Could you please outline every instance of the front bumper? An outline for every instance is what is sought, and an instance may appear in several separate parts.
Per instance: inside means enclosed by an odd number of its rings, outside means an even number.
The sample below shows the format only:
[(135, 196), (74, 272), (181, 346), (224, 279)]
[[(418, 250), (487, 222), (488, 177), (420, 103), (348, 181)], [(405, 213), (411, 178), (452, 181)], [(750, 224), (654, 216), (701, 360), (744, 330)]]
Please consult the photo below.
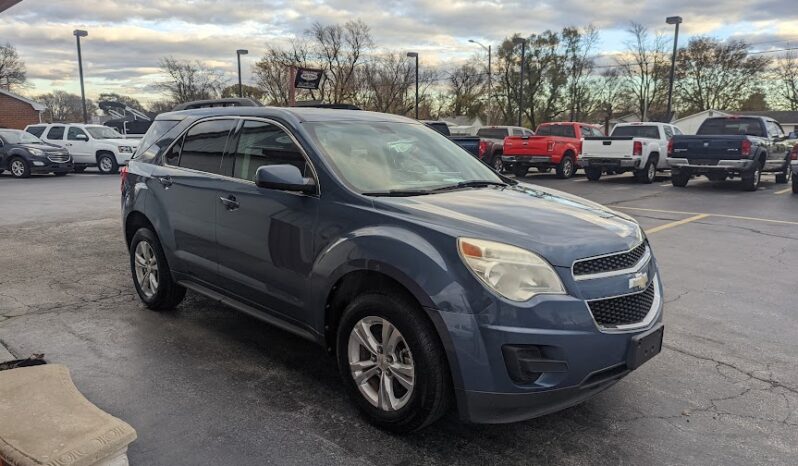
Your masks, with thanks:
[(743, 160), (718, 160), (716, 164), (708, 164), (698, 163), (694, 160), (683, 158), (677, 158), (667, 157), (668, 166), (673, 169), (688, 169), (695, 172), (742, 172), (750, 170), (753, 166), (754, 160), (745, 159)]
[(33, 159), (29, 163), (31, 173), (60, 173), (73, 171), (73, 163), (71, 159), (65, 162), (54, 162), (45, 157), (40, 158), (38, 157)]
[(585, 156), (583, 153), (581, 160), (581, 166), (585, 168), (591, 167), (594, 168), (638, 168), (640, 165), (640, 158), (632, 159), (634, 158), (605, 158)]

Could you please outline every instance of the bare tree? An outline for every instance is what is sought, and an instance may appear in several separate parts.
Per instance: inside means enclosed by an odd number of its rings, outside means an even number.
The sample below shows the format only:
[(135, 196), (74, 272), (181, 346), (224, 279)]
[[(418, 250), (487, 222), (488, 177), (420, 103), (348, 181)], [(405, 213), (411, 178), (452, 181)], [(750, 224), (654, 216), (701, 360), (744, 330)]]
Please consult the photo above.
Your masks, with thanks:
[[(81, 96), (58, 90), (51, 93), (38, 96), (34, 99), (44, 104), (47, 108), (44, 119), (50, 122), (63, 122), (67, 123), (74, 122), (83, 122), (83, 114)], [(88, 114), (91, 115), (97, 111), (97, 107), (92, 100), (88, 99), (86, 102)]]
[[(311, 56), (310, 45), (305, 39), (292, 40), (288, 48), (272, 47), (268, 48), (265, 54), (255, 66), (254, 71), (256, 78), (256, 85), (264, 94), (263, 99), (265, 103), (272, 105), (285, 106), (289, 105), (289, 84), (291, 67), (318, 67), (319, 63), (314, 63)], [(297, 89), (297, 99), (304, 100), (322, 100), (321, 91)]]
[(710, 109), (737, 110), (754, 91), (764, 75), (770, 61), (767, 57), (748, 55), (749, 45), (741, 40), (728, 40), (724, 42), (708, 37), (695, 37), (689, 41), (687, 47), (679, 51), (677, 57), (676, 90), (682, 106), (693, 112)]
[(775, 84), (772, 94), (779, 102), (782, 106), (792, 111), (798, 111), (798, 55), (791, 52), (776, 61), (774, 68)]
[(594, 62), (591, 56), (598, 42), (598, 31), (594, 26), (590, 25), (582, 30), (572, 27), (566, 27), (562, 32), (563, 44), (568, 81), (566, 95), (568, 106), (569, 121), (579, 121), (587, 114), (591, 112), (594, 101), (591, 95), (590, 77), (594, 69)]
[(630, 111), (636, 105), (629, 97), (621, 71), (616, 68), (609, 68), (597, 76), (593, 76), (590, 83), (594, 97), (595, 107), (591, 115), (596, 120), (601, 121), (604, 127), (605, 133), (609, 134), (610, 126), (610, 121), (617, 116)]
[(324, 25), (316, 22), (306, 34), (313, 39), (312, 50), (315, 56), (315, 61), (323, 63), (326, 74), (326, 78), (322, 90), (323, 98), (332, 103), (348, 103), (353, 101), (358, 92), (357, 85), (356, 68), (363, 60), (364, 56), (373, 45), (373, 41), (368, 26), (360, 20), (354, 20), (344, 24)]
[(667, 94), (670, 62), (666, 50), (667, 40), (660, 34), (651, 35), (646, 27), (637, 23), (632, 23), (628, 31), (633, 37), (626, 45), (626, 52), (616, 60), (627, 89), (635, 98), (637, 102), (637, 111), (642, 120), (647, 121), (650, 117), (652, 110), (662, 110)]
[(360, 77), (363, 87), (356, 101), (361, 107), (380, 112), (399, 114), (408, 114), (414, 106), (414, 98), (410, 98), (410, 90), (414, 85), (414, 70), (406, 58), (402, 54), (395, 52), (374, 58), (371, 63), (367, 63), (361, 68)]
[(209, 99), (218, 97), (227, 82), (222, 71), (209, 69), (200, 62), (183, 61), (170, 57), (165, 57), (160, 61), (160, 66), (167, 78), (154, 86), (165, 94), (169, 100), (176, 104), (197, 100)]
[(26, 69), (25, 64), (19, 56), (15, 47), (8, 42), (4, 45), (0, 43), (0, 87), (4, 88), (9, 91), (15, 88), (23, 86), (26, 81)]
[(465, 115), (470, 117), (474, 117), (481, 113), (487, 104), (485, 99), (487, 91), (487, 76), (479, 64), (472, 62), (468, 62), (457, 67), (447, 75), (448, 87), (449, 113), (453, 115)]

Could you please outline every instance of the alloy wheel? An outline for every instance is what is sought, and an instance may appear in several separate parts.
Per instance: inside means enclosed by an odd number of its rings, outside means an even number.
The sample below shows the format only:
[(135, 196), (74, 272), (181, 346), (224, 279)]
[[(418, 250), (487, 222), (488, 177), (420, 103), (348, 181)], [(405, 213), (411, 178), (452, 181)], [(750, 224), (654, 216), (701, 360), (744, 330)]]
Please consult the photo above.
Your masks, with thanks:
[(158, 290), (159, 280), (159, 272), (157, 260), (152, 246), (146, 241), (140, 241), (137, 245), (134, 253), (135, 271), (138, 284), (145, 297), (150, 298), (156, 294)]
[(497, 172), (501, 173), (503, 169), (503, 162), (501, 158), (501, 156), (496, 156), (493, 163), (493, 167)]
[(348, 359), (351, 375), (360, 393), (375, 407), (386, 412), (394, 412), (406, 406), (412, 395), (415, 382), (415, 368), (413, 358), (408, 345), (403, 336), (393, 324), (384, 318), (373, 316), (367, 316), (357, 322), (350, 332), (348, 343)]
[(113, 169), (113, 165), (111, 159), (106, 156), (101, 158), (99, 163), (101, 171), (105, 172), (109, 172)]
[(656, 174), (656, 166), (652, 163), (650, 163), (648, 168), (647, 175), (649, 181), (652, 182), (655, 180)]
[(572, 163), (570, 158), (568, 158), (564, 161), (563, 172), (565, 175), (565, 177), (571, 177), (573, 173), (573, 163)]
[(11, 170), (12, 174), (16, 177), (21, 177), (24, 175), (25, 171), (25, 167), (24, 163), (20, 160), (16, 159), (12, 161), (11, 166)]

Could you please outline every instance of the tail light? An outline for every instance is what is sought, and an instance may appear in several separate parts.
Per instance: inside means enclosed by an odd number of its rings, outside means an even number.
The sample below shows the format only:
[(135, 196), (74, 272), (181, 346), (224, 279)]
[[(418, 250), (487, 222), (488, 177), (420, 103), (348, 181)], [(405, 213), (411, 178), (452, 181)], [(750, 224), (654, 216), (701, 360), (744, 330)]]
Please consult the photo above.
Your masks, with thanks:
[(555, 145), (555, 141), (548, 141), (547, 144), (547, 151), (549, 152), (553, 152), (554, 150)]
[(487, 151), (487, 141), (483, 140), (480, 140), (479, 144), (478, 153), (479, 157), (482, 159)]
[(120, 170), (120, 178), (121, 182), (120, 189), (122, 193), (124, 193), (127, 180), (128, 172), (128, 168), (127, 166), (123, 166)]
[(798, 144), (795, 144), (790, 154), (790, 159), (793, 161), (798, 161)]
[(634, 141), (633, 146), (633, 156), (641, 156), (643, 151), (643, 146), (641, 141)]
[(667, 150), (668, 156), (670, 156), (673, 154), (674, 148), (673, 140), (671, 138), (668, 143)]
[(751, 151), (752, 145), (750, 140), (746, 139), (744, 139), (741, 144), (741, 148), (740, 150), (741, 156), (745, 157), (749, 157), (751, 155)]

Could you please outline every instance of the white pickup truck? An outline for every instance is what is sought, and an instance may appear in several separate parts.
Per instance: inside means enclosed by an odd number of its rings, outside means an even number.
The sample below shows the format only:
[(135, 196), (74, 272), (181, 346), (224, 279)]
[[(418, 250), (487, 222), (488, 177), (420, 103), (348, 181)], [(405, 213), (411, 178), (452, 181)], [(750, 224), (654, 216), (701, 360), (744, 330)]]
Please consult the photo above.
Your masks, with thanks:
[(25, 131), (35, 135), (44, 141), (67, 149), (72, 157), (75, 171), (81, 172), (90, 166), (96, 166), (102, 174), (112, 174), (118, 172), (119, 166), (126, 165), (136, 150), (140, 140), (126, 139), (114, 129), (106, 126), (85, 124), (56, 124), (39, 124), (26, 126)]
[(683, 133), (676, 127), (665, 123), (641, 122), (639, 123), (624, 123), (616, 125), (609, 137), (588, 137), (583, 141), (580, 162), (589, 180), (596, 181), (600, 179), (603, 173), (620, 173), (632, 171), (638, 182), (645, 183), (653, 183), (657, 172), (668, 169), (667, 158), (668, 141), (675, 135)]

